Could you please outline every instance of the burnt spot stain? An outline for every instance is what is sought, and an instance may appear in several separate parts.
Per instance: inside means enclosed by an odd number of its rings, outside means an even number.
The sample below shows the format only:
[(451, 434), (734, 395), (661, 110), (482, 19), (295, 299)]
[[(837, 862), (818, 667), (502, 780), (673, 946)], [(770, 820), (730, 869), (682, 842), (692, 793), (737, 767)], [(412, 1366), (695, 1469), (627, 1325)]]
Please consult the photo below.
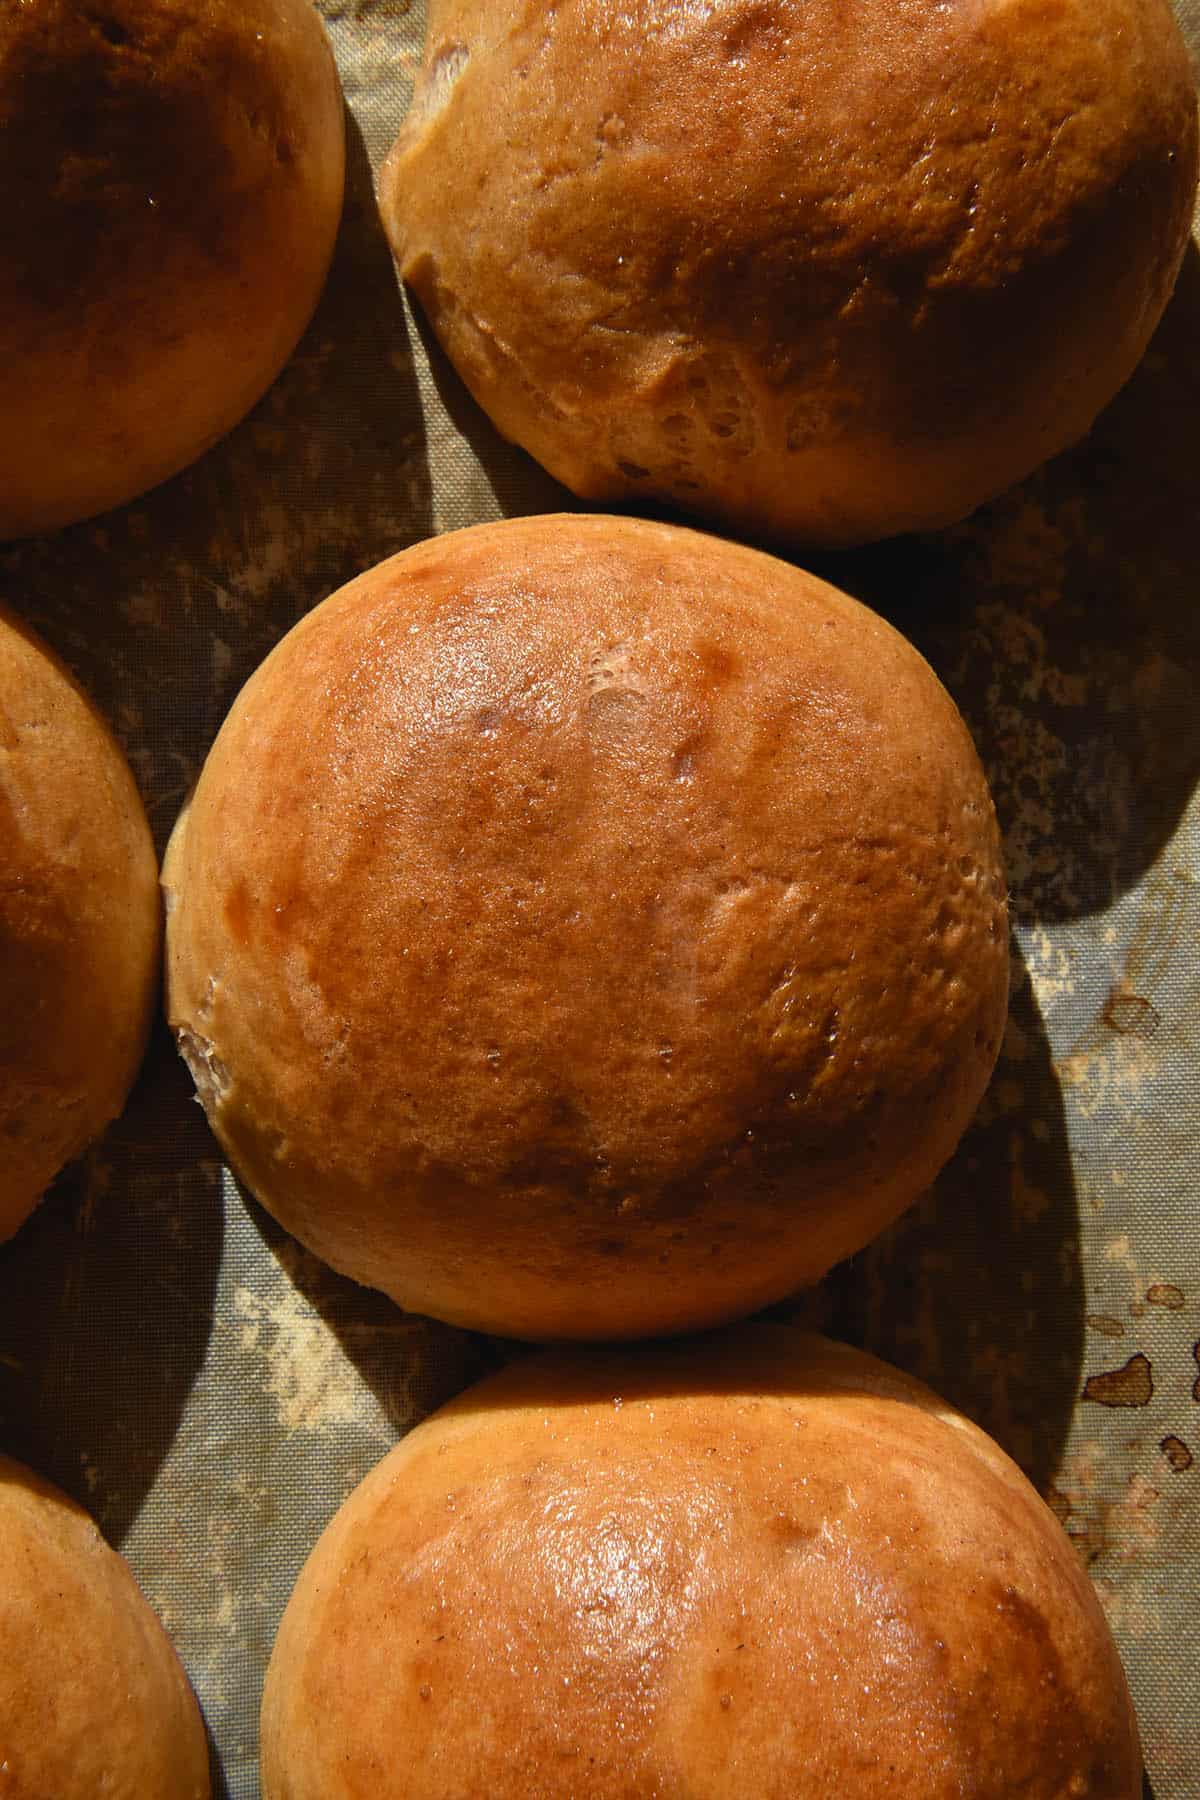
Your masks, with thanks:
[(741, 671), (741, 659), (735, 651), (723, 645), (707, 640), (698, 640), (694, 647), (694, 652), (713, 687), (725, 686), (735, 679)]
[(1185, 1304), (1185, 1294), (1177, 1285), (1166, 1283), (1155, 1283), (1147, 1289), (1145, 1297), (1148, 1304), (1174, 1311), (1182, 1310)]
[[(1193, 1399), (1200, 1404), (1200, 1373), (1198, 1373), (1193, 1385), (1192, 1394)], [(1200, 1339), (1193, 1346), (1193, 1356), (1199, 1368), (1200, 1366)]]
[(1010, 1584), (992, 1583), (991, 1588), (992, 1598), (996, 1609), (1013, 1631), (1033, 1642), (1044, 1655), (1048, 1664), (1058, 1660), (1053, 1653), (1053, 1644), (1045, 1616)]
[(1086, 1318), (1086, 1323), (1088, 1327), (1099, 1334), (1108, 1338), (1118, 1338), (1124, 1335), (1126, 1327), (1122, 1321), (1110, 1315), (1102, 1314), (1089, 1314)]
[(1103, 1013), (1103, 1020), (1112, 1030), (1120, 1035), (1146, 1039), (1153, 1037), (1161, 1023), (1161, 1015), (1148, 999), (1120, 988), (1111, 991)]
[(224, 918), (231, 936), (238, 945), (243, 947), (247, 944), (249, 935), (250, 901), (248, 890), (243, 882), (237, 881), (224, 899)]
[(1021, 1672), (1022, 1683), (1029, 1698), (1028, 1710), (1008, 1720), (1006, 1741), (1001, 1742), (998, 1714), (974, 1747), (979, 1763), (995, 1762), (1020, 1775), (1021, 1791), (1033, 1789), (1035, 1770), (1047, 1793), (1088, 1795), (1114, 1792), (1115, 1737), (1099, 1732), (1078, 1698), (1078, 1687), (1046, 1615), (1012, 1584), (989, 1583), (985, 1591), (992, 1604), (999, 1630), (988, 1647)]
[(1097, 1374), (1087, 1379), (1082, 1390), (1082, 1398), (1111, 1408), (1126, 1408), (1145, 1407), (1153, 1395), (1152, 1367), (1147, 1357), (1141, 1352), (1134, 1354), (1121, 1368)]
[(1167, 1435), (1161, 1442), (1160, 1447), (1171, 1470), (1177, 1473), (1185, 1472), (1193, 1466), (1194, 1457), (1187, 1445), (1176, 1435)]

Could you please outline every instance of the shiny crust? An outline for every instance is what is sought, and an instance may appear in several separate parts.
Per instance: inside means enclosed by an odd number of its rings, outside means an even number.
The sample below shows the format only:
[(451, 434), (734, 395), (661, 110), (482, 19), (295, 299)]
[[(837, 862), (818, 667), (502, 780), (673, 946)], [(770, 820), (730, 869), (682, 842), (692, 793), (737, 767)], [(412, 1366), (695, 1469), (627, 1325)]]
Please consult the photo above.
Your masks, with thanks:
[(82, 1150), (121, 1109), (140, 1062), (157, 982), (160, 924), (156, 859), (145, 814), (128, 765), (102, 719), (63, 666), (27, 628), (0, 611), (0, 994), (0, 1242), (15, 1232), (59, 1169)]
[(167, 855), (169, 1014), (217, 1134), (246, 1183), (289, 1229), (336, 1267), (413, 1308), (463, 1324), (533, 1337), (630, 1336), (706, 1325), (777, 1299), (862, 1244), (930, 1182), (971, 1116), (997, 1053), (1006, 1004), (1007, 932), (995, 818), (974, 750), (954, 706), (918, 653), (876, 615), (798, 569), (717, 539), (639, 521), (561, 516), (481, 526), (419, 545), (364, 575), (304, 619), (248, 683), (220, 734)]
[(819, 1797), (1011, 1800), (1137, 1800), (1142, 1788), (1137, 1731), (1118, 1657), (1094, 1594), (1058, 1524), (998, 1446), (926, 1390), (863, 1355), (779, 1328), (755, 1327), (664, 1352), (536, 1357), (471, 1390), (408, 1436), (351, 1495), (312, 1553), (284, 1615), (266, 1680), (261, 1737), (264, 1800), (428, 1800), (668, 1797), (672, 1800), (795, 1800)]
[(0, 8), (0, 164), (4, 169), (0, 240), (0, 538), (57, 526), (119, 504), (190, 463), (244, 415), (278, 373), (313, 311), (330, 261), (341, 207), (344, 151), (341, 91), (323, 27), (307, 0), (25, 0)]
[(581, 497), (635, 505), (656, 497), (754, 536), (834, 544), (949, 523), (1077, 439), (1135, 367), (1171, 291), (1187, 239), (1196, 172), (1196, 105), (1186, 51), (1165, 0), (638, 0), (617, 9), (602, 0), (431, 0), (424, 75), (381, 181), (381, 207), (400, 268), (465, 382), (497, 425)]
[(107, 1546), (89, 1517), (64, 1495), (15, 1462), (0, 1456), (0, 1789), (7, 1800), (179, 1800), (206, 1800), (210, 1792), (207, 1745), (199, 1711), (170, 1643), (123, 1560)]

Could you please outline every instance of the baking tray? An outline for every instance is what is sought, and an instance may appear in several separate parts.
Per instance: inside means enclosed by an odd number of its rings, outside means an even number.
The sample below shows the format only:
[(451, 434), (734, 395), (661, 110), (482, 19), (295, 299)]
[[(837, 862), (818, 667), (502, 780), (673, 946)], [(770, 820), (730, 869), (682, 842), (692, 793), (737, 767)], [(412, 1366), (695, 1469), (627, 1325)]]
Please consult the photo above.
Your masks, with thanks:
[[(1002, 818), (1013, 898), (1015, 987), (1003, 1054), (982, 1112), (933, 1192), (883, 1239), (780, 1313), (833, 1331), (926, 1378), (1005, 1443), (1049, 1499), (1096, 1584), (1131, 1678), (1156, 1800), (1200, 1797), (1200, 1150), (1200, 607), (1200, 254), (1191, 248), (1173, 304), (1141, 368), (1084, 443), (953, 531), (818, 561), (818, 570), (868, 600), (916, 641), (958, 700), (978, 741)], [(0, 1253), (0, 1441), (89, 1505), (164, 1618), (202, 1701), (228, 1797), (255, 1797), (258, 1692), (278, 1617), (306, 1551), (343, 1497), (411, 1424), (513, 1349), (408, 1315), (327, 1271), (278, 1230), (232, 1181), (161, 1026), (126, 1114)], [(301, 615), (356, 572), (419, 538), (475, 521), (575, 504), (485, 422), (402, 299), (372, 199), (372, 178), (404, 115), (423, 39), (423, 11), (392, 0), (324, 4), (349, 110), (350, 189), (333, 272), (315, 321), (283, 376), (243, 426), (194, 468), (128, 509), (57, 535), (0, 549), (0, 599), (36, 624), (105, 708), (129, 754), (161, 846), (231, 700), (264, 654)], [(1200, 14), (1190, 1), (1179, 14), (1195, 51)]]

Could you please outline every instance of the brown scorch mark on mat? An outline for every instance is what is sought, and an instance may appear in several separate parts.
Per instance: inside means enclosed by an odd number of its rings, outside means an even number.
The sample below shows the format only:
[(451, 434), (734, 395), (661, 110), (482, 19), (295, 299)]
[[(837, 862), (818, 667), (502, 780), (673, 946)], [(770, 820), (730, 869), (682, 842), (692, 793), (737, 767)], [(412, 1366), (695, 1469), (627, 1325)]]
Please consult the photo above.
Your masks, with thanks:
[(1173, 1435), (1168, 1435), (1161, 1442), (1160, 1447), (1171, 1469), (1176, 1473), (1185, 1472), (1193, 1466), (1194, 1458), (1191, 1451), (1181, 1439)]
[(1108, 1338), (1117, 1338), (1123, 1336), (1126, 1329), (1122, 1321), (1110, 1315), (1100, 1314), (1089, 1314), (1086, 1318), (1086, 1323), (1089, 1328)]
[(1185, 1304), (1185, 1294), (1177, 1285), (1165, 1283), (1156, 1283), (1148, 1287), (1145, 1298), (1150, 1305), (1158, 1306), (1174, 1311), (1182, 1310)]
[(1139, 995), (1115, 988), (1110, 994), (1103, 1015), (1104, 1021), (1114, 1031), (1121, 1035), (1148, 1038), (1153, 1036), (1161, 1023), (1161, 1016), (1151, 1002)]
[(1134, 1354), (1122, 1368), (1088, 1377), (1082, 1389), (1082, 1399), (1111, 1407), (1142, 1407), (1148, 1404), (1153, 1392), (1152, 1369), (1147, 1357), (1140, 1352)]

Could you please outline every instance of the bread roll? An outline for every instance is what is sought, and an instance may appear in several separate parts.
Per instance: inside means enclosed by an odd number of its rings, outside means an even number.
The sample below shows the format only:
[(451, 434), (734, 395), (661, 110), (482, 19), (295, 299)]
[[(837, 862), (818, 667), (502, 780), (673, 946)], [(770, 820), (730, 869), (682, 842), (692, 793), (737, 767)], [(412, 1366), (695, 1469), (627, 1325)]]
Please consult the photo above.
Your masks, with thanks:
[(407, 1436), (350, 1496), (311, 1554), (285, 1612), (267, 1675), (261, 1728), (263, 1800), (528, 1800), (616, 1800), (655, 1795), (677, 1800), (894, 1800), (1015, 1800), (1139, 1800), (1142, 1774), (1136, 1726), (1121, 1667), (1097, 1600), (1057, 1522), (998, 1446), (924, 1388), (863, 1354), (778, 1327), (761, 1327), (644, 1354), (546, 1355), (524, 1361), (466, 1393)]
[(401, 269), (461, 376), (498, 427), (580, 497), (644, 507), (652, 498), (772, 540), (842, 544), (951, 523), (1080, 437), (1136, 365), (1171, 291), (1188, 236), (1196, 169), (1196, 107), (1186, 50), (1164, 0), (632, 0), (627, 4), (431, 0), (424, 72), (380, 185), (383, 213)]
[(172, 1647), (124, 1561), (108, 1547), (88, 1515), (65, 1496), (20, 1465), (0, 1455), (0, 1791), (7, 1800), (208, 1800), (210, 1791), (207, 1744), (199, 1711)]
[(628, 1336), (687, 1329), (757, 1308), (821, 1274), (891, 1220), (930, 1181), (958, 1139), (988, 1079), (1006, 1014), (1007, 933), (996, 825), (981, 769), (956, 708), (912, 646), (869, 610), (793, 567), (721, 540), (641, 521), (560, 515), (484, 525), (415, 546), (353, 582), (302, 621), (248, 682), (219, 735), (167, 855), (169, 1016), (217, 1135), (245, 1183), (290, 1231), (337, 1268), (412, 1308), (463, 1325), (535, 1338)]
[(313, 312), (330, 260), (343, 197), (343, 114), (337, 75), (320, 21), (307, 0), (34, 0), (0, 6), (0, 368), (0, 539), (56, 527), (121, 504), (189, 464), (246, 414), (282, 367)]
[(146, 818), (130, 770), (104, 722), (61, 663), (15, 617), (0, 614), (0, 994), (0, 1243), (14, 1233), (60, 1168), (80, 1152), (121, 1109), (141, 1061), (158, 975), (160, 915), (156, 859)]

